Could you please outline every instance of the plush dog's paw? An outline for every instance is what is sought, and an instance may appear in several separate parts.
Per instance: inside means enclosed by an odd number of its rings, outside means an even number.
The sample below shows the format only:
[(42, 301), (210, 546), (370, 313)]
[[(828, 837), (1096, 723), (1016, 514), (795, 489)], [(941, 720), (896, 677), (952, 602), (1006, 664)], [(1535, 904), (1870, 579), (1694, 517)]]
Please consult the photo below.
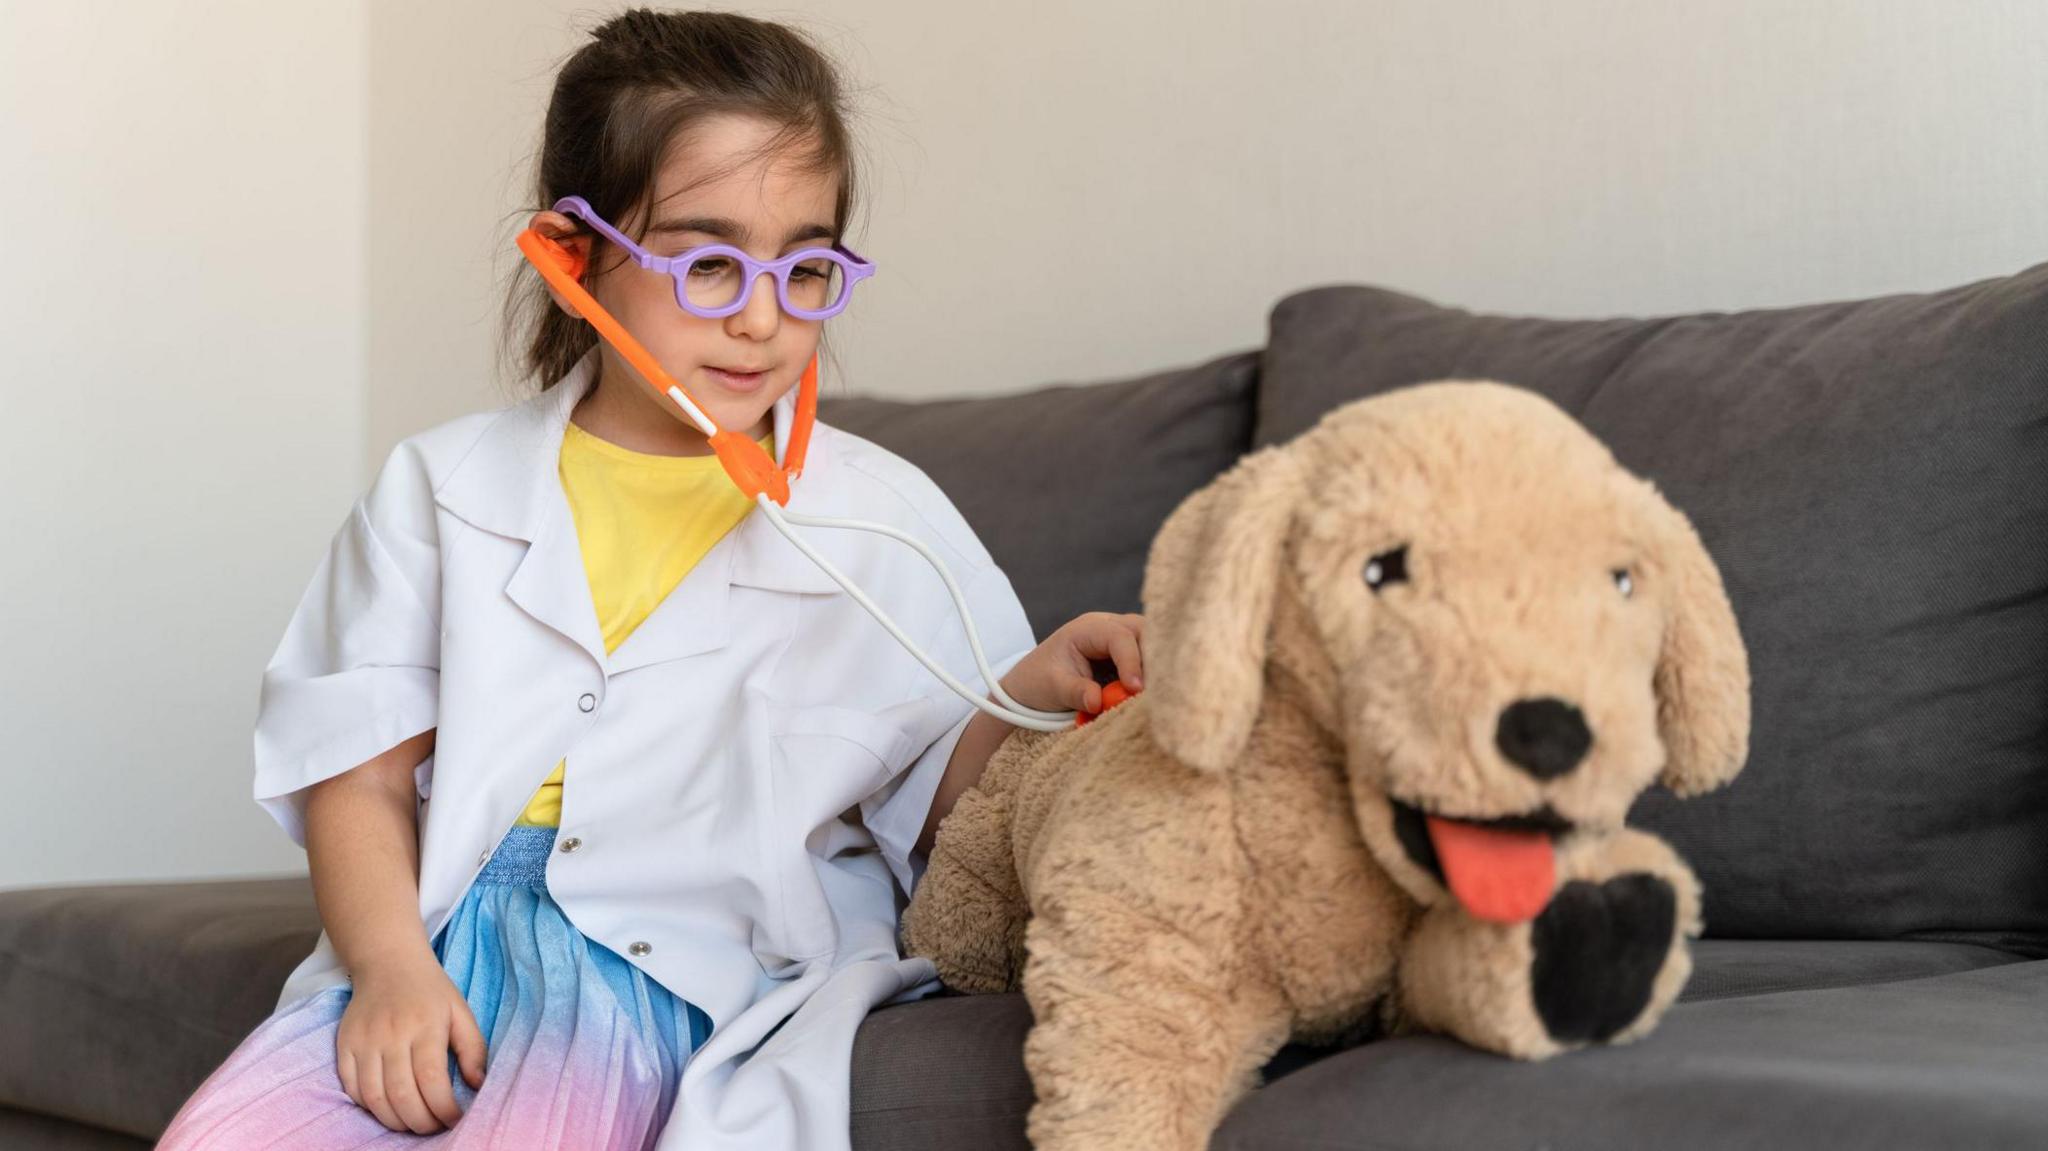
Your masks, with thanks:
[(1561, 886), (1531, 928), (1532, 961), (1531, 990), (1537, 1013), (1551, 1038), (1565, 1046), (1610, 1040), (1644, 1015), (1678, 929), (1678, 899), (1671, 883), (1653, 874), (1633, 873), (1598, 882), (1575, 880)]
[(1540, 1059), (1597, 1042), (1625, 1043), (1647, 1034), (1676, 999), (1691, 971), (1689, 940), (1700, 934), (1698, 881), (1666, 844), (1650, 835), (1625, 828), (1615, 834), (1571, 837), (1559, 845), (1559, 883), (1551, 901), (1533, 921), (1506, 924), (1476, 919), (1451, 902), (1427, 909), (1406, 946), (1399, 973), (1400, 1011), (1415, 1026), (1452, 1034), (1478, 1047), (1522, 1059)]

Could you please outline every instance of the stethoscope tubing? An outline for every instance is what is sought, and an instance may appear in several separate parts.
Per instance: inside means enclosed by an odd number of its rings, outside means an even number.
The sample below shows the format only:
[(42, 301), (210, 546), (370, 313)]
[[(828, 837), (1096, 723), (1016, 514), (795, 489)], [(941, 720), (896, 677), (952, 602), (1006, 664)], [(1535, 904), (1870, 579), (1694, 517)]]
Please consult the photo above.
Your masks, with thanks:
[[(875, 522), (808, 515), (786, 511), (764, 492), (755, 497), (756, 503), (777, 531), (866, 610), (901, 646), (950, 689), (987, 714), (1012, 725), (1046, 732), (1061, 731), (1076, 726), (1077, 712), (1037, 710), (1018, 703), (1002, 687), (986, 657), (964, 595), (951, 571), (923, 542), (895, 528)], [(943, 581), (963, 625), (978, 669), (998, 703), (974, 692), (920, 648), (871, 597), (796, 532), (791, 525), (864, 531), (878, 534), (911, 547), (933, 567)], [(694, 424), (711, 436), (718, 428), (680, 387), (671, 386), (667, 392)]]
[[(1076, 726), (1077, 712), (1047, 711), (1026, 707), (1008, 695), (988, 662), (962, 590), (946, 565), (921, 541), (891, 526), (872, 522), (787, 512), (764, 493), (756, 497), (756, 503), (773, 526), (792, 544), (871, 615), (907, 651), (945, 685), (984, 712), (1011, 725), (1046, 732), (1063, 731)], [(920, 648), (862, 589), (793, 530), (792, 525), (865, 531), (878, 534), (911, 547), (937, 571), (943, 581), (963, 626), (978, 670), (998, 702), (976, 694)]]

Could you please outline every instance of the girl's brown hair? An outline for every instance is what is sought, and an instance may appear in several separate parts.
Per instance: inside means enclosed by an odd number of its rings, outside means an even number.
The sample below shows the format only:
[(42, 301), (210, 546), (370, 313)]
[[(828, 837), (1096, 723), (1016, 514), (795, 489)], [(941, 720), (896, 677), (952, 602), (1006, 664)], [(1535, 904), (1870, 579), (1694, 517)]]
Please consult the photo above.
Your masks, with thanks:
[[(729, 13), (629, 10), (605, 22), (564, 64), (555, 79), (535, 168), (533, 211), (547, 208), (564, 195), (581, 195), (604, 218), (637, 240), (649, 219), (657, 175), (670, 148), (692, 125), (718, 114), (743, 114), (765, 120), (779, 128), (757, 156), (793, 148), (792, 157), (811, 170), (839, 176), (834, 228), (843, 236), (855, 201), (855, 164), (842, 85), (830, 61), (805, 35), (786, 26)], [(556, 308), (538, 274), (522, 262), (505, 301), (507, 345), (523, 345), (519, 374), (550, 388), (592, 348), (599, 338), (589, 324)], [(601, 239), (589, 265), (598, 268)]]

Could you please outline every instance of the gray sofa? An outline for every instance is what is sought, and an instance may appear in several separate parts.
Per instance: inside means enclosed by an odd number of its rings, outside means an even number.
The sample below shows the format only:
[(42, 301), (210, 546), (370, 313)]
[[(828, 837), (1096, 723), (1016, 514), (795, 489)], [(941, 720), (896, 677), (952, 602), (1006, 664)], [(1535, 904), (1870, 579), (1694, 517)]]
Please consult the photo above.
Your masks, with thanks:
[[(1707, 885), (1706, 932), (1685, 999), (1647, 1041), (1523, 1066), (1434, 1038), (1405, 1038), (1332, 1051), (1288, 1047), (1221, 1127), (1217, 1148), (1374, 1149), (1801, 1147), (2048, 1147), (2048, 266), (1944, 292), (1781, 310), (1643, 319), (1561, 321), (1476, 315), (1378, 289), (1339, 286), (1298, 293), (1274, 308), (1266, 347), (1141, 379), (998, 398), (911, 403), (838, 398), (824, 415), (920, 463), (952, 496), (1010, 574), (1041, 634), (1083, 609), (1134, 610), (1147, 541), (1173, 505), (1250, 448), (1287, 438), (1343, 400), (1434, 377), (1494, 377), (1541, 390), (1576, 415), (1690, 514), (1719, 561), (1754, 660), (1755, 724), (1751, 766), (1731, 789), (1681, 805), (1652, 792), (1633, 817), (1678, 844)], [(318, 928), (308, 883), (298, 878), (0, 892), (0, 1147), (140, 1148), (272, 1004), (285, 973), (311, 948)], [(1019, 996), (941, 996), (876, 1012), (860, 1032), (853, 1081), (855, 1146), (875, 1149), (1020, 1148), (1031, 1091), (1019, 1054), (1030, 1012)]]

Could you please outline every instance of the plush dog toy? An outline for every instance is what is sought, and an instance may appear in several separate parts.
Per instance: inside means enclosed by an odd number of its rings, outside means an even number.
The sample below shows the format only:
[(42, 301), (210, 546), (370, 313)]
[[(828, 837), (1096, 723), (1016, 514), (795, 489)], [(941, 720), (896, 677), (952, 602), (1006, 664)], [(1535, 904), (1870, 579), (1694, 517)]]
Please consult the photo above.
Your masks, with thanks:
[(1686, 796), (1727, 783), (1747, 757), (1749, 713), (1747, 656), (1719, 576), (1690, 523), (1562, 410), (1531, 392), (1491, 382), (1442, 381), (1345, 404), (1294, 441), (1254, 452), (1174, 511), (1151, 546), (1144, 582), (1146, 691), (1075, 732), (1013, 732), (943, 825), (905, 920), (905, 951), (931, 957), (948, 986), (973, 993), (1023, 988), (1035, 1018), (1024, 1055), (1037, 1094), (1027, 1131), (1037, 1149), (1198, 1149), (1283, 1042), (1343, 1043), (1384, 1030), (1440, 1030), (1482, 1048), (1526, 1059), (1647, 1034), (1686, 981), (1699, 924), (1697, 880), (1664, 841), (1622, 825), (1633, 800), (1654, 781)]

